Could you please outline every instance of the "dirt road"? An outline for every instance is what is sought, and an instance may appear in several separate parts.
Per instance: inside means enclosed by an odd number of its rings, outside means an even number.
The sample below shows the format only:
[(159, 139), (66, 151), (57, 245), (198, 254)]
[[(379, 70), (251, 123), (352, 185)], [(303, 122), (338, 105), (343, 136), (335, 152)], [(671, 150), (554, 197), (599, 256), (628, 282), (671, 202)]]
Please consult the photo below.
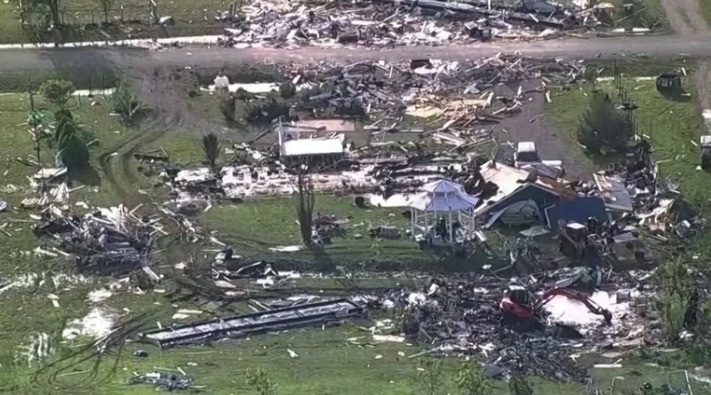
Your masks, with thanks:
[[(270, 62), (287, 62), (310, 63), (328, 60), (357, 61), (384, 59), (394, 61), (416, 58), (463, 59), (490, 56), (500, 52), (519, 52), (527, 56), (543, 58), (562, 57), (587, 58), (631, 56), (641, 54), (652, 56), (672, 56), (681, 54), (697, 58), (711, 58), (711, 33), (691, 33), (684, 35), (578, 39), (569, 39), (527, 42), (456, 45), (437, 47), (401, 47), (379, 50), (344, 48), (323, 48), (309, 47), (292, 50), (257, 48), (247, 49), (207, 48), (191, 48), (169, 49), (161, 52), (124, 48), (78, 48), (36, 50), (32, 49), (0, 51), (0, 72), (23, 70), (57, 69), (62, 70), (89, 70), (96, 72), (101, 70), (118, 68), (128, 71), (135, 68), (144, 68), (154, 65), (169, 67), (175, 66), (216, 67), (239, 63)], [(695, 0), (682, 0), (689, 3)]]
[(667, 18), (672, 29), (679, 36), (685, 37), (697, 34), (709, 34), (708, 25), (703, 18), (699, 5), (699, 0), (661, 0), (662, 7), (664, 8)]

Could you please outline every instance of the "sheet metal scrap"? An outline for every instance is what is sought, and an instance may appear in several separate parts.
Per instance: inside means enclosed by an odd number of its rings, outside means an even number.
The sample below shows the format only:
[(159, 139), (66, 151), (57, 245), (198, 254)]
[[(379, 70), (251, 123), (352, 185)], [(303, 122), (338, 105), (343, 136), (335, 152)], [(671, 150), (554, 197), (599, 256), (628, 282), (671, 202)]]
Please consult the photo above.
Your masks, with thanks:
[(145, 333), (143, 336), (146, 340), (154, 342), (161, 347), (169, 347), (209, 342), (229, 338), (235, 338), (247, 336), (251, 334), (296, 328), (306, 326), (321, 325), (326, 322), (340, 321), (358, 316), (364, 313), (364, 307), (345, 299), (338, 299), (261, 312), (196, 322), (182, 325), (175, 325)]
[(578, 190), (589, 195), (601, 195), (612, 212), (621, 211), (631, 212), (632, 215), (619, 215), (618, 227), (623, 228), (626, 224), (633, 227), (642, 226), (664, 239), (675, 234), (682, 239), (691, 240), (699, 234), (698, 230), (704, 226), (704, 220), (698, 214), (698, 210), (683, 198), (678, 184), (667, 178), (663, 182), (659, 178), (658, 165), (652, 157), (652, 148), (648, 141), (643, 140), (632, 149), (632, 154), (624, 161), (611, 164), (603, 174), (595, 177), (598, 185), (584, 184), (578, 187)]
[(175, 372), (163, 372), (153, 372), (142, 374), (138, 374), (134, 373), (134, 375), (129, 381), (129, 385), (142, 384), (151, 384), (156, 386), (156, 390), (170, 392), (177, 390), (186, 390), (190, 388), (192, 384), (192, 378), (184, 374)]
[(134, 215), (135, 209), (130, 211), (121, 205), (117, 207), (101, 208), (83, 216), (68, 214), (54, 207), (45, 210), (35, 227), (35, 233), (39, 236), (49, 236), (57, 243), (60, 250), (76, 257), (78, 270), (92, 272), (103, 274), (125, 274), (135, 270), (148, 267), (155, 233), (160, 229), (158, 222), (160, 218), (152, 217), (140, 218)]

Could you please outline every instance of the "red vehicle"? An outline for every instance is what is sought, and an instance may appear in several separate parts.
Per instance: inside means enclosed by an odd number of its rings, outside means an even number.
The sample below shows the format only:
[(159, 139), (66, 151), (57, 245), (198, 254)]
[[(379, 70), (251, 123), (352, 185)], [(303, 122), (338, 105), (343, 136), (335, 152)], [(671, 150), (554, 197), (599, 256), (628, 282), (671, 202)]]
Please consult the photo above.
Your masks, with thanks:
[(500, 304), (500, 308), (506, 317), (518, 320), (525, 320), (537, 317), (542, 307), (552, 300), (555, 296), (563, 296), (580, 302), (586, 306), (591, 313), (598, 315), (602, 315), (607, 323), (611, 322), (612, 318), (612, 313), (608, 310), (603, 308), (590, 299), (588, 295), (570, 288), (553, 288), (546, 291), (541, 298), (537, 300), (536, 297), (523, 287), (518, 285), (510, 285), (507, 290)]

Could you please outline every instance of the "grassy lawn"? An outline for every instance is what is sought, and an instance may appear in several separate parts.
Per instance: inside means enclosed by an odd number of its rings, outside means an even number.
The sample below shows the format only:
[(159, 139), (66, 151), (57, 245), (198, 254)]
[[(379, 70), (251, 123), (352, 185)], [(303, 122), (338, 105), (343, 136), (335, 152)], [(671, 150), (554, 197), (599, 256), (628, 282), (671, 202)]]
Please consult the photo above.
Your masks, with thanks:
[[(654, 149), (654, 154), (659, 164), (661, 181), (668, 177), (680, 184), (680, 190), (686, 199), (695, 205), (705, 217), (711, 214), (711, 196), (707, 187), (710, 175), (695, 168), (699, 165), (699, 150), (693, 143), (698, 143), (703, 127), (696, 105), (692, 98), (684, 97), (669, 99), (657, 92), (654, 81), (636, 81), (629, 77), (624, 84), (633, 102), (639, 107), (635, 112), (639, 130), (648, 137)], [(586, 96), (589, 91), (589, 86), (582, 86), (552, 96), (552, 100), (547, 109), (548, 115), (565, 136), (574, 141), (579, 118), (586, 108), (588, 100)], [(707, 257), (711, 252), (709, 246), (710, 236), (707, 232), (703, 242), (699, 244), (702, 253)], [(600, 88), (612, 91), (613, 87), (612, 83), (599, 84)], [(685, 79), (686, 91), (693, 92), (692, 88)], [(581, 158), (592, 160), (584, 155), (581, 149)]]
[[(28, 390), (16, 388), (12, 394), (30, 394), (50, 390), (52, 394), (153, 394), (156, 390), (150, 385), (127, 386), (126, 382), (134, 372), (146, 372), (158, 369), (181, 369), (194, 378), (194, 385), (202, 387), (201, 394), (250, 394), (256, 392), (244, 383), (244, 374), (247, 369), (261, 367), (267, 370), (278, 386), (278, 394), (336, 394), (359, 395), (363, 394), (404, 395), (424, 393), (416, 381), (418, 364), (424, 356), (409, 358), (421, 351), (421, 345), (404, 343), (373, 343), (369, 332), (363, 329), (372, 326), (372, 322), (357, 322), (343, 326), (289, 331), (278, 334), (267, 334), (243, 340), (223, 342), (217, 345), (161, 350), (147, 345), (129, 344), (120, 355), (107, 356), (101, 364), (96, 378), (87, 380), (91, 365), (87, 363), (75, 365), (65, 364), (42, 372)], [(598, 388), (609, 388), (615, 377), (625, 377), (616, 381), (615, 388), (638, 388), (643, 382), (660, 383), (683, 383), (683, 373), (672, 367), (646, 366), (642, 363), (624, 359), (620, 369), (590, 369)], [(531, 378), (536, 394), (580, 395), (585, 387), (582, 383), (562, 383)], [(451, 357), (443, 360), (440, 394), (457, 394), (455, 379), (463, 359)], [(501, 381), (494, 381), (494, 394), (507, 394), (506, 384)], [(708, 390), (692, 381), (695, 395), (709, 394)], [(148, 358), (135, 358), (133, 352), (139, 349), (148, 350)], [(13, 377), (15, 381), (29, 380), (28, 376), (21, 374)], [(298, 356), (292, 359), (287, 350), (293, 350)]]
[[(149, 2), (141, 0), (124, 0), (116, 3), (109, 13), (109, 21), (114, 24), (107, 26), (101, 26), (104, 16), (101, 8), (95, 0), (65, 0), (60, 2), (61, 11), (60, 19), (70, 27), (64, 34), (64, 42), (76, 41), (162, 37), (195, 36), (207, 34), (221, 34), (223, 26), (221, 22), (214, 20), (217, 10), (228, 11), (230, 0), (203, 0), (199, 4), (184, 0), (157, 0), (159, 16), (172, 16), (175, 22), (173, 26), (149, 26), (150, 18)], [(36, 33), (21, 28), (19, 0), (10, 0), (6, 2), (0, 2), (0, 43), (30, 43), (39, 41), (52, 42), (54, 37), (48, 34), (38, 38)], [(123, 17), (124, 25), (118, 24)]]
[(704, 18), (707, 22), (707, 23), (711, 25), (711, 0), (699, 0), (700, 2), (700, 7)]
[[(430, 347), (426, 344), (372, 344), (369, 332), (362, 329), (373, 325), (372, 320), (335, 327), (297, 330), (206, 346), (163, 350), (145, 344), (129, 343), (122, 352), (113, 351), (95, 366), (96, 359), (80, 363), (81, 354), (35, 375), (40, 365), (36, 362), (29, 364), (19, 347), (29, 344), (31, 336), (39, 332), (48, 333), (55, 352), (50, 361), (75, 354), (86, 340), (61, 341), (57, 336), (67, 321), (84, 316), (91, 307), (86, 294), (111, 280), (97, 278), (79, 279), (62, 274), (71, 272), (71, 265), (58, 260), (18, 254), (37, 246), (28, 224), (22, 223), (5, 228), (12, 236), (0, 232), (0, 252), (5, 259), (0, 263), (0, 286), (25, 274), (42, 273), (41, 277), (24, 286), (6, 290), (0, 296), (0, 392), (15, 394), (154, 394), (153, 386), (127, 386), (126, 382), (134, 372), (154, 371), (158, 368), (182, 369), (192, 376), (205, 394), (247, 394), (252, 392), (245, 384), (243, 376), (246, 368), (265, 367), (278, 384), (280, 394), (422, 394), (415, 382), (420, 357), (408, 357)], [(346, 237), (336, 239), (322, 252), (299, 252), (286, 255), (266, 252), (269, 247), (299, 244), (294, 198), (276, 198), (231, 205), (218, 203), (198, 220), (208, 229), (215, 230), (219, 239), (234, 246), (237, 254), (267, 258), (293, 257), (320, 264), (326, 269), (341, 266), (360, 269), (355, 263), (388, 257), (398, 265), (369, 267), (414, 273), (418, 269), (475, 270), (490, 262), (486, 257), (473, 256), (462, 260), (445, 259), (440, 255), (422, 252), (412, 240), (375, 240), (368, 237), (367, 231), (370, 226), (391, 224), (404, 228), (408, 225), (400, 209), (356, 208), (352, 197), (317, 196), (315, 211), (348, 219)], [(699, 132), (692, 103), (668, 102), (654, 95), (648, 83), (629, 84), (640, 106), (639, 122), (664, 157), (680, 157), (676, 163), (660, 165), (662, 170), (683, 182), (682, 189), (693, 199), (692, 190), (678, 174), (685, 176), (697, 153), (683, 143), (692, 139), (691, 131)], [(24, 125), (29, 105), (26, 95), (0, 95), (0, 164), (3, 170), (0, 187), (10, 184), (25, 188), (28, 176), (37, 171), (14, 160), (33, 154), (33, 145)], [(148, 314), (147, 326), (167, 325), (176, 310), (201, 308), (198, 300), (166, 298), (176, 286), (169, 280), (157, 286), (167, 293), (148, 291), (141, 295), (121, 290), (100, 305), (115, 315)], [(105, 101), (98, 97), (95, 104), (85, 98), (73, 104), (75, 117), (102, 142), (92, 149), (92, 158), (96, 158), (131, 132), (108, 114)], [(624, 385), (634, 388), (644, 381), (664, 382), (669, 380), (667, 372), (676, 368), (645, 366), (646, 360), (625, 359), (621, 369), (592, 369), (597, 386), (607, 388), (615, 376), (625, 376)], [(170, 134), (152, 144), (166, 148), (173, 162), (193, 162), (202, 158), (198, 136)], [(571, 103), (584, 105), (583, 90), (574, 90), (555, 97), (551, 107), (555, 122), (573, 132), (577, 115)], [(73, 201), (84, 200), (90, 205), (114, 204), (121, 201), (105, 182), (72, 193)], [(532, 378), (537, 394), (581, 394), (585, 385), (576, 383), (555, 383)], [(455, 394), (454, 379), (461, 360), (446, 358), (441, 393)], [(385, 286), (404, 282), (417, 284), (424, 281), (383, 277), (357, 279), (360, 286)], [(330, 279), (303, 279), (293, 286), (320, 289), (338, 288), (337, 281)], [(15, 205), (24, 197), (24, 192), (0, 192), (0, 196)], [(0, 225), (11, 219), (27, 219), (27, 212), (0, 213)], [(662, 133), (663, 125), (681, 135), (674, 139)], [(149, 358), (133, 357), (136, 349), (149, 350)], [(179, 261), (168, 259), (165, 251), (158, 264), (172, 265)], [(495, 394), (506, 394), (505, 383), (498, 381)], [(657, 125), (643, 117), (661, 114)], [(230, 310), (247, 312), (245, 307), (236, 303)], [(61, 307), (54, 307), (49, 297), (55, 294)], [(43, 159), (50, 164), (53, 156), (48, 151)], [(38, 107), (51, 108), (38, 97)], [(292, 349), (299, 357), (292, 358), (286, 349)], [(706, 394), (699, 388), (694, 388), (694, 394)], [(491, 234), (492, 244), (497, 243), (496, 234)], [(701, 199), (702, 185), (695, 188)], [(658, 107), (653, 111), (644, 109), (653, 105)], [(95, 368), (98, 376), (90, 378)]]
[(46, 70), (16, 71), (4, 72), (0, 74), (0, 92), (4, 93), (9, 92), (26, 92), (29, 84), (36, 91), (44, 81), (54, 79), (64, 79), (73, 82), (76, 88), (91, 91), (116, 87), (115, 86), (119, 78), (112, 71), (104, 70), (99, 70), (92, 72), (87, 72), (87, 70), (74, 70), (65, 68), (64, 70)]

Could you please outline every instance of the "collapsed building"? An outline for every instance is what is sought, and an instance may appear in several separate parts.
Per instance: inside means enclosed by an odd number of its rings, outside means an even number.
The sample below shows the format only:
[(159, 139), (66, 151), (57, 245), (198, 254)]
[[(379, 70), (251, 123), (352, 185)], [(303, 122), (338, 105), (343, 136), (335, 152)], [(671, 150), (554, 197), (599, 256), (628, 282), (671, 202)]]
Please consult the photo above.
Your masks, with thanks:
[(239, 48), (247, 45), (288, 46), (316, 45), (323, 46), (352, 45), (364, 45), (372, 47), (425, 44), (438, 45), (469, 40), (512, 39), (550, 39), (572, 30), (580, 32), (593, 29), (601, 24), (596, 17), (605, 13), (607, 4), (590, 6), (583, 2), (574, 2), (565, 7), (540, 0), (527, 0), (522, 2), (473, 0), (455, 2), (431, 1), (402, 1), (380, 0), (345, 3), (300, 4), (278, 5), (266, 2), (258, 2), (244, 7), (247, 18), (233, 21), (232, 27), (225, 29), (225, 36), (220, 44)]
[(124, 275), (139, 270), (144, 271), (152, 281), (157, 281), (160, 277), (150, 269), (150, 257), (156, 233), (162, 232), (158, 217), (137, 217), (134, 210), (128, 210), (122, 206), (111, 208), (100, 208), (83, 216), (64, 212), (55, 207), (50, 207), (42, 212), (35, 227), (35, 233), (40, 237), (47, 237), (57, 245), (57, 249), (65, 256), (74, 258), (79, 272), (88, 272), (107, 275)]

